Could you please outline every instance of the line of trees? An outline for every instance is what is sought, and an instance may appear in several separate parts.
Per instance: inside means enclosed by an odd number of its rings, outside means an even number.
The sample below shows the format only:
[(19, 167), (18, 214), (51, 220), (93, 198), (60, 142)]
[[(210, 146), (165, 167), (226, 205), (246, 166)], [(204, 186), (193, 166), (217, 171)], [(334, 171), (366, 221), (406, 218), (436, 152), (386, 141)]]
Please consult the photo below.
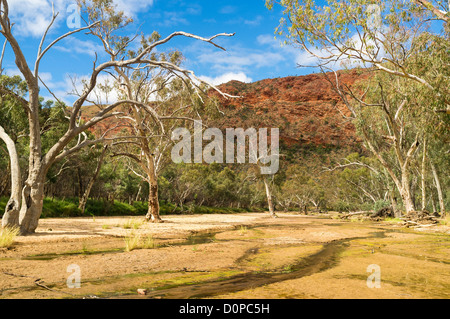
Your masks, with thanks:
[[(436, 187), (441, 215), (445, 213), (444, 193), (446, 184), (441, 181), (448, 178), (449, 151), (450, 77), (450, 3), (444, 1), (396, 0), (377, 2), (365, 0), (329, 1), (323, 6), (314, 1), (280, 1), (269, 0), (265, 3), (270, 9), (277, 3), (283, 8), (285, 15), (276, 31), (278, 35), (284, 36), (287, 42), (305, 51), (317, 61), (316, 67), (320, 68), (326, 79), (339, 95), (350, 113), (346, 118), (354, 123), (367, 149), (377, 161), (378, 167), (373, 169), (386, 176), (385, 185), (395, 208), (398, 194), (406, 213), (427, 208), (427, 190)], [(341, 84), (339, 73), (334, 70), (340, 65), (357, 66), (369, 74), (368, 79), (358, 87), (350, 88)], [(421, 206), (415, 202), (417, 180), (421, 180)], [(368, 193), (365, 186), (361, 191)], [(433, 178), (429, 178), (431, 170)]]
[[(44, 197), (79, 197), (79, 209), (83, 213), (88, 197), (108, 200), (143, 201), (148, 203), (147, 220), (160, 222), (159, 206), (162, 201), (183, 209), (203, 205), (216, 207), (223, 206), (246, 209), (268, 208), (273, 217), (275, 209), (307, 211), (375, 209), (391, 205), (398, 215), (420, 209), (445, 212), (449, 195), (449, 102), (450, 48), (448, 13), (441, 2), (392, 0), (378, 3), (380, 24), (366, 13), (374, 4), (366, 0), (329, 1), (327, 6), (316, 6), (315, 1), (281, 1), (286, 15), (277, 32), (290, 42), (316, 57), (324, 78), (341, 98), (348, 110), (345, 120), (352, 121), (365, 145), (363, 149), (314, 149), (281, 147), (282, 160), (279, 172), (272, 176), (261, 176), (256, 165), (201, 164), (189, 165), (172, 164), (170, 160), (171, 132), (175, 127), (192, 127), (195, 119), (207, 125), (222, 113), (216, 101), (208, 96), (207, 89), (214, 89), (227, 98), (233, 98), (197, 78), (193, 72), (182, 68), (182, 54), (177, 51), (162, 52), (160, 47), (177, 37), (186, 37), (206, 42), (222, 50), (214, 41), (217, 37), (234, 35), (221, 33), (208, 39), (178, 31), (163, 39), (158, 33), (130, 38), (117, 34), (133, 21), (114, 9), (110, 0), (79, 1), (87, 26), (63, 35), (44, 47), (48, 31), (57, 17), (56, 12), (41, 41), (36, 61), (27, 61), (11, 29), (7, 0), (0, 0), (0, 32), (13, 50), (21, 77), (0, 76), (0, 144), (0, 196), (9, 196), (2, 220), (3, 227), (19, 226), (22, 234), (34, 233), (41, 215)], [(45, 101), (39, 96), (40, 90), (48, 88), (39, 76), (39, 64), (49, 50), (62, 39), (82, 30), (98, 38), (109, 59), (104, 62), (94, 61), (92, 73), (72, 106), (68, 108), (49, 90), (57, 102)], [(334, 71), (338, 63), (349, 63), (368, 73), (367, 80), (351, 87), (340, 84), (340, 72)], [(93, 91), (117, 92), (117, 102), (107, 104), (93, 99)], [(99, 75), (108, 75), (112, 83), (98, 87)], [(88, 118), (81, 115), (87, 105), (95, 112)], [(129, 50), (136, 39), (140, 40), (138, 50)], [(114, 123), (98, 132), (99, 123)], [(268, 8), (276, 1), (267, 1)]]

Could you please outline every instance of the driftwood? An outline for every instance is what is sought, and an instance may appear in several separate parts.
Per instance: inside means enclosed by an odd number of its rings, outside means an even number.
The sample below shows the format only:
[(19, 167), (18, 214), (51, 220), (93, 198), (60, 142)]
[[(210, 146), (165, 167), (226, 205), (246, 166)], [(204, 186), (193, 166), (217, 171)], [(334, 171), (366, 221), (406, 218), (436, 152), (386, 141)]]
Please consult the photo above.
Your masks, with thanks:
[(431, 214), (430, 212), (426, 211), (413, 211), (401, 218), (404, 222), (403, 223), (404, 226), (409, 227), (430, 227), (434, 225), (438, 224), (438, 221), (435, 214)]
[[(413, 211), (399, 219), (403, 221), (402, 225), (406, 227), (431, 227), (439, 223), (438, 219), (439, 215), (435, 213), (433, 214), (427, 211)], [(340, 215), (339, 218), (342, 219), (348, 219), (355, 216), (361, 216), (362, 219), (368, 219), (374, 221), (381, 221), (387, 217), (395, 217), (394, 211), (391, 207), (387, 207), (375, 212), (370, 211), (354, 212)]]
[(394, 211), (392, 207), (386, 207), (379, 210), (375, 213), (370, 216), (372, 218), (383, 217), (381, 218), (391, 217), (395, 217)]
[(366, 215), (369, 219), (377, 221), (381, 220), (387, 217), (395, 217), (394, 211), (391, 207), (388, 207), (381, 209), (374, 213), (373, 211), (367, 211), (355, 212), (344, 214), (339, 218), (344, 219), (350, 218), (356, 216)]

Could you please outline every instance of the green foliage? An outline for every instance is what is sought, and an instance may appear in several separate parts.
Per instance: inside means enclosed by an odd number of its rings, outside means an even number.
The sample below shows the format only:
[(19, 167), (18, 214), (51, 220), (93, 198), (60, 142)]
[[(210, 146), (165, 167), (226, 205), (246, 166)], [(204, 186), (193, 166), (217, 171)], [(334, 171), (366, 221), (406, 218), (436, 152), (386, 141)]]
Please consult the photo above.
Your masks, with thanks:
[(67, 217), (80, 216), (81, 212), (78, 209), (77, 205), (74, 201), (54, 199), (44, 198), (44, 204), (42, 213), (42, 217)]

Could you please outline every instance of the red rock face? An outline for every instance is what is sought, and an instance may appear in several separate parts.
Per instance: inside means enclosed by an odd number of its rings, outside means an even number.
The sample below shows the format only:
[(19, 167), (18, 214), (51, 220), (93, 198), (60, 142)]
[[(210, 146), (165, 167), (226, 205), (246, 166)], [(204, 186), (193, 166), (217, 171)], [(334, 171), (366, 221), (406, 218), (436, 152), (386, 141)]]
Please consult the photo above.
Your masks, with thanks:
[[(323, 74), (313, 74), (304, 76), (269, 79), (247, 84), (235, 80), (219, 86), (223, 92), (234, 95), (241, 96), (241, 98), (225, 99), (213, 93), (218, 97), (223, 110), (226, 115), (217, 121), (221, 127), (279, 127), (281, 138), (286, 145), (298, 144), (331, 145), (338, 146), (352, 146), (358, 143), (354, 127), (350, 122), (346, 121), (340, 112), (349, 115), (348, 111), (336, 92), (332, 88), (331, 84), (326, 80)], [(339, 83), (351, 86), (358, 80), (363, 79), (357, 70), (340, 72)], [(333, 78), (335, 74), (327, 74)]]
[[(286, 146), (297, 145), (334, 146), (354, 146), (359, 144), (354, 127), (350, 122), (345, 120), (341, 113), (349, 115), (348, 111), (338, 95), (332, 88), (331, 84), (326, 80), (323, 74), (312, 74), (304, 76), (294, 76), (282, 78), (267, 79), (253, 83), (245, 83), (237, 81), (231, 81), (219, 87), (221, 91), (241, 98), (224, 99), (214, 90), (211, 94), (219, 99), (220, 109), (225, 112), (224, 116), (208, 122), (208, 127), (231, 128), (262, 128), (280, 128), (280, 137)], [(111, 137), (123, 130), (129, 130), (124, 119), (120, 121), (112, 117), (101, 122), (90, 130), (94, 135), (99, 136), (108, 131), (107, 136)], [(340, 72), (339, 80), (342, 85), (353, 86), (357, 80), (363, 80), (366, 76), (355, 70)], [(99, 112), (95, 106), (83, 108), (83, 119), (87, 120)], [(333, 80), (335, 74), (328, 74)]]

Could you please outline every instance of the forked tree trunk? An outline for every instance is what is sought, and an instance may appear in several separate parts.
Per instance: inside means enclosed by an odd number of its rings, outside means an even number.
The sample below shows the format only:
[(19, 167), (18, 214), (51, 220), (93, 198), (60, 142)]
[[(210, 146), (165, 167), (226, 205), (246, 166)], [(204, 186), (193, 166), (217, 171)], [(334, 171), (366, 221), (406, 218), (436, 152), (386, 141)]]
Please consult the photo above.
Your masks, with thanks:
[(34, 233), (38, 225), (39, 219), (42, 213), (43, 206), (44, 194), (45, 174), (38, 174), (36, 175), (32, 174), (25, 183), (22, 193), (22, 204), (19, 217), (20, 231), (20, 235), (28, 235)]
[(273, 203), (272, 196), (269, 185), (266, 178), (264, 176), (263, 178), (268, 204), (269, 209), (269, 213), (271, 217), (276, 218), (277, 216), (275, 212)]
[(20, 169), (19, 160), (16, 148), (14, 142), (4, 130), (0, 125), (0, 137), (6, 144), (10, 160), (11, 174), (11, 193), (10, 198), (6, 206), (4, 214), (2, 220), (2, 227), (15, 227), (19, 226), (19, 216), (21, 201), (21, 176)]

